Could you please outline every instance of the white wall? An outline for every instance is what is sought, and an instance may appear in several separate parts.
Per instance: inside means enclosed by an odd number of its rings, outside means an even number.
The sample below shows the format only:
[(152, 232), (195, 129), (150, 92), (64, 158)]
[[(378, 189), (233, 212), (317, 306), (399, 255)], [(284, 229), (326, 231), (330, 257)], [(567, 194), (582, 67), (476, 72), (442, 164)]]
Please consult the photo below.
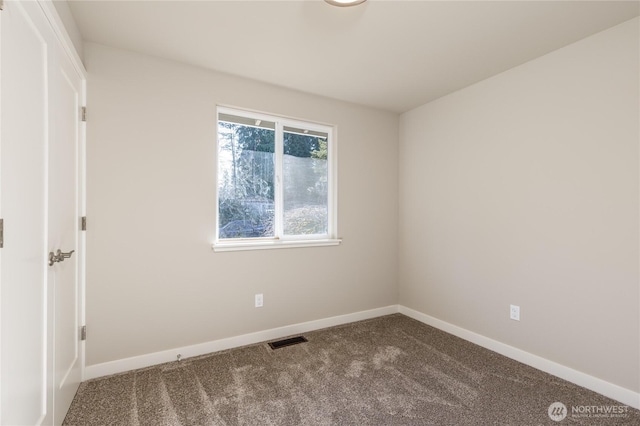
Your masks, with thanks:
[(76, 51), (80, 59), (83, 60), (83, 40), (72, 13), (67, 0), (51, 0), (55, 8)]
[[(85, 61), (88, 72), (88, 138), (87, 327), (87, 366), (297, 323), (386, 306), (397, 302), (397, 182), (398, 115), (318, 97), (99, 45), (86, 44)], [(341, 246), (260, 251), (215, 253), (211, 248), (215, 225), (215, 166), (216, 107), (218, 103), (337, 125), (339, 153), (339, 235), (345, 240)], [(253, 294), (264, 293), (265, 307), (253, 308)]]
[[(640, 388), (639, 202), (639, 19), (634, 19), (401, 115), (400, 157), (399, 300), (402, 305), (637, 392)], [(509, 304), (521, 305), (521, 322), (509, 321)]]

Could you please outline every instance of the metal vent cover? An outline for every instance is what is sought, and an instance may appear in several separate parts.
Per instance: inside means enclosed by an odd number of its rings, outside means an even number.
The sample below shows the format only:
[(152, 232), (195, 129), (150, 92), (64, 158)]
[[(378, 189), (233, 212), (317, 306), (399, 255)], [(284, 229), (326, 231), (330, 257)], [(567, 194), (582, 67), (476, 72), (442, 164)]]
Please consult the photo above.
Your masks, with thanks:
[(267, 343), (271, 348), (275, 350), (280, 348), (297, 344), (306, 342), (308, 341), (305, 337), (301, 336), (297, 336), (295, 337), (289, 338), (276, 341)]

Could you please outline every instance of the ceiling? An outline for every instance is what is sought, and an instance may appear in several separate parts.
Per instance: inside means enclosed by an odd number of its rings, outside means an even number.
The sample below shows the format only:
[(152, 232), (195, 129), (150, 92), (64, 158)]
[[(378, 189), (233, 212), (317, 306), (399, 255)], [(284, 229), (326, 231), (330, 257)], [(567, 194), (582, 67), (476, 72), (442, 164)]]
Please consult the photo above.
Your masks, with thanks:
[(241, 76), (301, 91), (400, 113), (472, 84), (639, 15), (639, 1), (469, 1), (371, 0), (359, 6), (344, 8), (331, 6), (320, 0), (278, 1), (184, 1), (108, 1), (70, 0), (70, 6), (83, 38), (88, 41), (125, 49)]

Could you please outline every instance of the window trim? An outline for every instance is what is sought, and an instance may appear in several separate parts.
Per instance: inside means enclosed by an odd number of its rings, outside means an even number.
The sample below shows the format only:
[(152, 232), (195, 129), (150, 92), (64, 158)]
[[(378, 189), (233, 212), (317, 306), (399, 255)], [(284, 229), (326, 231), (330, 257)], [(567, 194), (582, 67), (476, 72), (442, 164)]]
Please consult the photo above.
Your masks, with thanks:
[(267, 240), (261, 239), (254, 241), (250, 239), (237, 239), (221, 242), (216, 242), (212, 245), (214, 252), (238, 251), (272, 249), (297, 248), (310, 247), (335, 246), (342, 244), (342, 238), (336, 238), (334, 239), (317, 239), (295, 240), (284, 240), (286, 241), (271, 239)]
[[(339, 245), (343, 239), (338, 238), (337, 217), (337, 131), (336, 126), (315, 122), (253, 111), (240, 108), (218, 105), (216, 109), (215, 126), (216, 135), (215, 166), (215, 233), (212, 247), (215, 252), (289, 248), (331, 246)], [(283, 205), (282, 166), (284, 153), (283, 146), (283, 127), (303, 128), (312, 131), (326, 132), (328, 136), (327, 177), (328, 182), (327, 213), (327, 234), (285, 236), (283, 231), (282, 214), (275, 214), (275, 237), (219, 239), (219, 193), (220, 163), (218, 158), (220, 143), (218, 128), (220, 113), (246, 117), (251, 119), (275, 122), (275, 150), (276, 154), (275, 159), (274, 177), (276, 189), (274, 199), (276, 210), (281, 212)]]

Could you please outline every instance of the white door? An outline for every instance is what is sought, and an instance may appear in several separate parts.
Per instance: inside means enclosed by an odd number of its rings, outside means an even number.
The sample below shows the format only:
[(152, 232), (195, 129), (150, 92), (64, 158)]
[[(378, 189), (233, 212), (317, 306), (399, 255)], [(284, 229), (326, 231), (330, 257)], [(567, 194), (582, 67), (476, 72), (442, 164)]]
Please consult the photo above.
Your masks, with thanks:
[(47, 338), (46, 320), (47, 282), (46, 200), (47, 140), (47, 54), (49, 37), (38, 29), (45, 23), (37, 21), (38, 15), (33, 13), (35, 4), (6, 4), (1, 14), (0, 61), (0, 173), (1, 185), (0, 200), (1, 216), (4, 221), (4, 247), (0, 249), (1, 309), (1, 368), (0, 373), (2, 410), (0, 424), (6, 425), (40, 424), (47, 412), (46, 374)]
[(80, 291), (77, 260), (81, 249), (79, 242), (80, 220), (79, 207), (80, 195), (79, 188), (80, 116), (82, 97), (82, 81), (62, 48), (56, 48), (56, 58), (51, 67), (50, 89), (54, 91), (50, 97), (51, 131), (52, 136), (49, 145), (48, 249), (55, 254), (59, 249), (71, 256), (49, 267), (48, 286), (52, 298), (48, 305), (53, 308), (49, 316), (49, 322), (53, 327), (53, 366), (54, 424), (61, 424), (81, 381), (80, 308)]
[[(81, 302), (77, 258), (82, 249), (78, 237), (78, 207), (82, 201), (77, 186), (82, 177), (79, 173), (79, 144), (82, 139), (78, 118), (82, 89), (82, 80), (59, 45), (56, 35), (39, 3), (30, 1), (6, 1), (0, 15), (0, 216), (3, 220), (3, 245), (0, 254), (0, 425), (60, 425), (79, 382), (82, 348), (78, 341)], [(48, 267), (48, 253), (58, 249), (65, 251), (76, 250), (72, 257)]]

